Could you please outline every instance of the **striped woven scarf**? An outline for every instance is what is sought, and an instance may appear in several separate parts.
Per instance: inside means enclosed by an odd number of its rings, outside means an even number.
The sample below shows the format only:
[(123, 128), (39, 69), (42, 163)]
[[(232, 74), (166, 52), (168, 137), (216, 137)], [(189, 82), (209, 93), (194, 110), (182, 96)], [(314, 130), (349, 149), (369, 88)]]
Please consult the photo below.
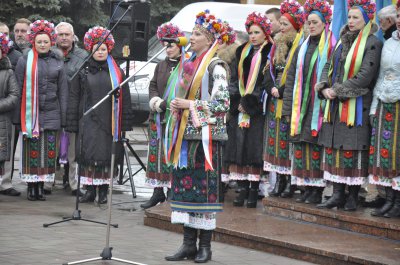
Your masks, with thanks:
[[(123, 100), (122, 88), (119, 88), (119, 97), (116, 97), (113, 93), (112, 98), (112, 129), (113, 141), (116, 142), (120, 139), (121, 133), (122, 111), (122, 104)], [(112, 56), (109, 55), (107, 58), (107, 62), (109, 70), (110, 77), (112, 88), (113, 90), (119, 86), (122, 81), (122, 74), (118, 66)]]

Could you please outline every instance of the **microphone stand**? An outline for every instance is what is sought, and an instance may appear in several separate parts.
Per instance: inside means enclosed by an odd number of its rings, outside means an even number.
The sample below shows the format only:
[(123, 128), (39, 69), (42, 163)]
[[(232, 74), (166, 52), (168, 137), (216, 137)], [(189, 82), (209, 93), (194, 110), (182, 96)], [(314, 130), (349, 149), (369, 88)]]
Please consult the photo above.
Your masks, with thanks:
[[(43, 224), (43, 227), (47, 228), (49, 226), (69, 221), (74, 220), (80, 220), (100, 224), (107, 225), (107, 223), (81, 218), (81, 211), (79, 208), (79, 202), (80, 176), (80, 163), (78, 163), (78, 179), (76, 197), (75, 209), (73, 212), (71, 217), (63, 217), (63, 220), (50, 223)], [(74, 79), (87, 63), (88, 61), (104, 42), (115, 28), (125, 16), (132, 8), (130, 4), (125, 12), (121, 16), (108, 33), (101, 41), (97, 46), (92, 52), (92, 53), (87, 56), (78, 69), (70, 79), (72, 81)], [(82, 158), (82, 144), (83, 132), (79, 140), (80, 142), (80, 148), (79, 153)], [(82, 126), (84, 125), (84, 121), (85, 113), (82, 117)], [(118, 224), (111, 224), (113, 227), (118, 228)]]

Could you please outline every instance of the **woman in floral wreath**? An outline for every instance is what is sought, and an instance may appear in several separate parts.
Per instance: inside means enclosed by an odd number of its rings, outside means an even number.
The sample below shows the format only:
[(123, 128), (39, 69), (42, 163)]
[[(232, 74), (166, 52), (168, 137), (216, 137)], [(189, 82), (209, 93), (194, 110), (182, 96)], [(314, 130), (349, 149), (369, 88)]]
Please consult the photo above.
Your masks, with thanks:
[(332, 35), (328, 28), (332, 17), (332, 11), (328, 1), (307, 0), (304, 6), (307, 23), (310, 35), (296, 51), (295, 58), (292, 62), (283, 98), (283, 110), (282, 114), (290, 123), (290, 140), (293, 144), (292, 171), (292, 184), (299, 186), (304, 186), (304, 193), (295, 201), (309, 203), (320, 203), (322, 199), (322, 193), (325, 186), (325, 182), (323, 178), (323, 171), (320, 169), (322, 149), (318, 143), (318, 134), (320, 130), (322, 121), (322, 103), (314, 89), (314, 85), (320, 80), (322, 70), (332, 52), (334, 45)]
[(12, 142), (11, 144), (12, 126), (12, 117), (14, 110), (18, 108), (20, 90), (15, 77), (10, 60), (7, 56), (9, 49), (9, 39), (6, 34), (0, 33), (0, 129), (0, 142), (2, 146), (0, 150), (0, 184), (2, 181), (2, 176), (6, 173), (12, 170), (11, 163), (13, 163), (11, 151)]
[(37, 200), (45, 200), (44, 191), (44, 182), (54, 183), (56, 160), (56, 132), (66, 125), (66, 114), (68, 98), (68, 88), (63, 59), (49, 48), (55, 44), (56, 36), (53, 24), (45, 20), (38, 20), (30, 25), (30, 29), (29, 40), (33, 48), (18, 61), (15, 72), (18, 83), (22, 90), (21, 109), (20, 108), (21, 129), (23, 134), (22, 153), (22, 169), (21, 178), (28, 183), (28, 191), (27, 198), (32, 201)]
[(370, 112), (372, 129), (369, 163), (369, 183), (385, 187), (386, 195), (386, 202), (382, 207), (373, 211), (371, 215), (375, 216), (396, 217), (400, 217), (400, 142), (400, 131), (399, 126), (400, 118), (400, 55), (397, 49), (400, 44), (400, 0), (397, 2), (397, 15), (396, 22), (397, 30), (393, 32), (391, 38), (385, 41), (382, 52), (379, 76), (374, 91), (372, 104)]
[[(120, 138), (122, 131), (128, 131), (132, 129), (133, 117), (129, 89), (126, 83), (119, 91), (119, 96), (113, 95), (100, 105), (87, 116), (82, 119), (83, 113), (94, 105), (108, 93), (112, 89), (118, 87), (125, 77), (123, 72), (116, 63), (110, 53), (114, 46), (114, 39), (107, 29), (97, 26), (92, 28), (85, 34), (84, 41), (85, 48), (88, 52), (92, 52), (100, 45), (97, 50), (89, 60), (86, 66), (72, 82), (70, 90), (67, 119), (67, 131), (69, 131), (77, 133), (77, 139), (82, 139), (76, 141), (76, 150), (80, 150), (80, 144), (82, 141), (82, 153), (77, 151), (76, 159), (80, 169), (78, 173), (81, 179), (81, 183), (86, 186), (86, 192), (79, 202), (85, 203), (94, 201), (96, 196), (96, 186), (99, 190), (98, 203), (103, 204), (107, 202), (107, 193), (110, 180), (111, 151), (112, 141), (117, 142)], [(120, 159), (119, 155), (121, 152), (116, 151), (116, 162)], [(116, 147), (121, 148), (120, 142), (118, 142)], [(104, 39), (104, 43), (100, 44)]]
[[(324, 111), (323, 123), (318, 142), (324, 147), (321, 166), (324, 171), (324, 179), (333, 182), (333, 193), (330, 199), (316, 207), (323, 208), (343, 207), (347, 211), (355, 211), (357, 207), (358, 195), (361, 186), (368, 178), (368, 155), (371, 137), (371, 129), (369, 116), (373, 94), (373, 89), (378, 77), (382, 44), (380, 40), (374, 35), (378, 28), (373, 22), (376, 5), (368, 0), (348, 0), (348, 24), (342, 29), (338, 43), (330, 60), (324, 68), (320, 82), (316, 87), (327, 101)], [(345, 190), (347, 184), (350, 195), (345, 199)]]
[(159, 62), (156, 67), (153, 78), (150, 83), (149, 90), (149, 96), (150, 100), (149, 105), (150, 109), (149, 122), (149, 149), (146, 176), (146, 183), (155, 189), (151, 198), (140, 206), (145, 209), (155, 206), (160, 202), (164, 202), (166, 198), (164, 191), (164, 187), (170, 189), (171, 168), (166, 164), (164, 150), (162, 141), (165, 129), (165, 125), (169, 115), (169, 105), (171, 98), (169, 96), (173, 91), (178, 78), (178, 73), (179, 67), (177, 67), (180, 60), (181, 52), (181, 45), (161, 41), (162, 38), (173, 38), (183, 37), (184, 33), (176, 26), (171, 23), (165, 23), (158, 27), (157, 34), (158, 38), (166, 49), (167, 56), (164, 61)]
[(246, 29), (249, 36), (249, 41), (238, 47), (236, 51), (236, 60), (234, 64), (236, 68), (232, 73), (231, 83), (229, 88), (231, 100), (229, 126), (228, 132), (229, 136), (224, 155), (224, 159), (228, 166), (229, 174), (229, 179), (238, 181), (240, 189), (239, 195), (233, 201), (233, 206), (243, 206), (247, 198), (247, 208), (255, 208), (257, 204), (258, 192), (260, 180), (263, 171), (262, 150), (263, 131), (264, 123), (262, 96), (266, 83), (263, 73), (263, 71), (268, 59), (268, 55), (272, 45), (271, 30), (271, 24), (269, 20), (266, 16), (254, 12), (249, 14), (245, 23)]
[[(236, 37), (235, 32), (227, 23), (223, 22), (206, 10), (197, 15), (194, 27), (190, 38), (192, 57), (184, 63), (181, 78), (176, 87), (174, 97), (170, 104), (171, 115), (167, 123), (165, 138), (167, 159), (174, 167), (172, 173), (171, 190), (172, 196), (170, 205), (172, 209), (171, 222), (183, 224), (184, 236), (182, 245), (174, 255), (165, 258), (169, 261), (176, 261), (186, 259), (194, 259), (198, 263), (204, 263), (211, 259), (211, 242), (212, 232), (216, 226), (216, 213), (222, 211), (222, 205), (219, 201), (219, 184), (221, 169), (221, 142), (227, 139), (224, 117), (229, 108), (229, 97), (228, 88), (229, 68), (227, 64), (215, 56), (218, 46), (223, 43), (230, 44), (234, 42)], [(196, 245), (199, 228), (199, 250)]]
[(298, 46), (302, 44), (303, 34), (304, 15), (300, 3), (284, 1), (281, 5), (280, 11), (282, 15), (280, 19), (280, 31), (274, 38), (274, 43), (269, 56), (270, 60), (265, 69), (267, 82), (266, 91), (268, 95), (268, 104), (267, 102), (264, 130), (263, 152), (264, 170), (268, 172), (275, 172), (277, 176), (273, 190), (268, 194), (271, 196), (291, 197), (293, 194), (293, 188), (291, 185), (291, 161), (289, 153), (289, 125), (287, 121), (281, 117), (282, 111), (283, 95), (288, 72), (294, 53)]

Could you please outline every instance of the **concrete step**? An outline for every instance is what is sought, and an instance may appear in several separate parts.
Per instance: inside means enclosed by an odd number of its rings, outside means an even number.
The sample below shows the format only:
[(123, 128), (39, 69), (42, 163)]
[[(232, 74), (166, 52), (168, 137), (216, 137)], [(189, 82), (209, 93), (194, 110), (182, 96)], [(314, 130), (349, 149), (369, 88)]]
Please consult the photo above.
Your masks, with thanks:
[[(392, 240), (343, 230), (302, 221), (272, 216), (266, 213), (260, 200), (257, 209), (250, 209), (243, 207), (233, 207), (232, 202), (234, 195), (233, 191), (229, 191), (224, 204), (224, 211), (218, 214), (217, 227), (214, 233), (214, 240), (216, 241), (272, 253), (318, 264), (331, 265), (351, 264), (376, 265), (398, 265), (400, 258), (400, 241)], [(152, 227), (182, 233), (182, 225), (170, 224), (170, 217), (171, 211), (167, 202), (145, 211), (144, 224)]]
[(291, 219), (313, 223), (341, 229), (379, 237), (396, 240), (400, 240), (400, 219), (396, 218), (392, 218), (374, 217), (370, 215), (371, 209), (367, 208), (358, 207), (357, 211), (353, 212), (348, 212), (338, 209), (319, 209), (312, 205), (301, 203), (296, 203), (295, 198), (289, 199), (267, 197), (263, 199), (263, 203), (266, 213), (272, 215)]

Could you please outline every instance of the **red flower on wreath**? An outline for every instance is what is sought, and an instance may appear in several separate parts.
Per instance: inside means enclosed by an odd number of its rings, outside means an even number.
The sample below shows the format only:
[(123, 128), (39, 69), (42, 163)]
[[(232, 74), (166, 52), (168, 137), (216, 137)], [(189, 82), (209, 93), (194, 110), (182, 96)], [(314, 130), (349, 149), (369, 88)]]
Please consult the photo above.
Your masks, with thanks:
[(375, 149), (374, 146), (370, 146), (369, 154), (371, 155), (375, 153)]
[(353, 152), (351, 151), (344, 151), (344, 157), (347, 158), (352, 158), (353, 156)]
[(380, 154), (381, 152), (381, 156), (384, 158), (388, 158), (389, 154), (389, 153), (388, 149), (382, 148)]
[(386, 121), (391, 122), (393, 119), (393, 115), (390, 113), (386, 113), (385, 117)]
[(274, 138), (269, 138), (269, 145), (272, 145), (270, 146), (274, 145)]
[(325, 150), (328, 155), (331, 155), (333, 151), (332, 148), (326, 148)]
[(285, 149), (286, 147), (286, 142), (282, 140), (281, 139), (280, 144), (281, 149)]
[(150, 155), (149, 158), (150, 162), (153, 163), (156, 161), (156, 156), (154, 155)]
[(157, 127), (155, 123), (152, 123), (151, 125), (151, 129), (152, 131), (156, 131), (157, 129)]
[(38, 156), (38, 152), (36, 151), (31, 151), (30, 154), (31, 158), (37, 158)]
[(379, 177), (377, 175), (373, 175), (373, 180), (375, 181), (379, 181)]
[(302, 151), (300, 150), (296, 150), (295, 153), (295, 158), (300, 159), (302, 158)]
[(320, 152), (316, 151), (312, 152), (312, 159), (315, 160), (319, 160), (320, 158)]
[(48, 151), (48, 157), (51, 159), (55, 158), (56, 154), (55, 151)]

